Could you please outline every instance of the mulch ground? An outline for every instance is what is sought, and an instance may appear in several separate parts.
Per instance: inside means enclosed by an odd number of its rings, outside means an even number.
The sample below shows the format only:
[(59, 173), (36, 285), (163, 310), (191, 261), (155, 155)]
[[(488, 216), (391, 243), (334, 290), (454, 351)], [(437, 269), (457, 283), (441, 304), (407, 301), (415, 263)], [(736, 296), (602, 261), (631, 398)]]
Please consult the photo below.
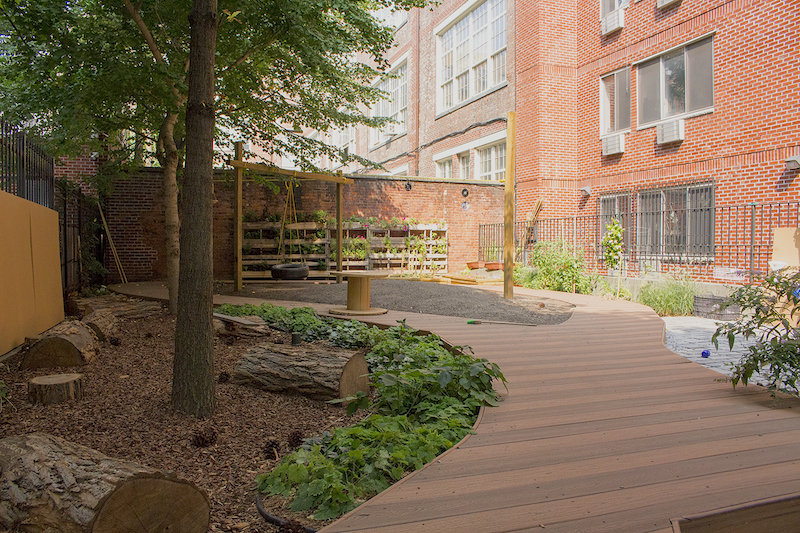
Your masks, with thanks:
[[(83, 400), (48, 406), (31, 405), (27, 399), (27, 382), (31, 377), (55, 373), (59, 370), (19, 371), (20, 353), (0, 363), (0, 379), (8, 385), (9, 397), (0, 410), (0, 437), (33, 432), (46, 432), (97, 450), (109, 456), (130, 460), (192, 481), (209, 495), (212, 508), (210, 531), (276, 532), (281, 530), (266, 523), (255, 507), (254, 478), (260, 473), (270, 470), (305, 438), (317, 435), (326, 429), (354, 423), (356, 419), (345, 416), (344, 408), (294, 395), (277, 394), (227, 382), (236, 362), (252, 345), (265, 342), (266, 338), (238, 337), (216, 337), (215, 342), (216, 390), (217, 410), (211, 419), (199, 420), (174, 411), (170, 406), (170, 398), (175, 320), (163, 310), (149, 316), (120, 319), (119, 345), (103, 342), (98, 359), (77, 370), (85, 376)], [(554, 302), (534, 299), (517, 305), (525, 308), (529, 320), (537, 314), (542, 322), (565, 320), (571, 313), (571, 308), (565, 307), (556, 312)], [(319, 528), (322, 524), (289, 512), (281, 498), (265, 498), (262, 503), (269, 513)], [(416, 283), (405, 295), (412, 298), (411, 305), (419, 305), (428, 298), (414, 291), (440, 291), (424, 283)], [(450, 301), (445, 304), (440, 298), (440, 311), (462, 308), (467, 302)], [(273, 331), (269, 341), (290, 343), (287, 334)], [(198, 445), (197, 435), (216, 435), (215, 443)], [(454, 291), (453, 298), (465, 297), (477, 306), (472, 292)], [(341, 285), (332, 289), (330, 298), (340, 298)], [(488, 303), (496, 303), (496, 295), (488, 295)]]

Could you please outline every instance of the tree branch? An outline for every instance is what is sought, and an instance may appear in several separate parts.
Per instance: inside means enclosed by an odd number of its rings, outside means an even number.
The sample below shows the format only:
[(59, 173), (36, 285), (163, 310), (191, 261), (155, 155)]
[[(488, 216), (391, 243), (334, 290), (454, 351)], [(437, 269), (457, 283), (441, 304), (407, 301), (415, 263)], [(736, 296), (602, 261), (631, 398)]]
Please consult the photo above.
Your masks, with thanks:
[(137, 26), (142, 34), (157, 63), (162, 64), (166, 64), (166, 63), (149, 29), (137, 10), (129, 0), (123, 0), (124, 6), (134, 22)]

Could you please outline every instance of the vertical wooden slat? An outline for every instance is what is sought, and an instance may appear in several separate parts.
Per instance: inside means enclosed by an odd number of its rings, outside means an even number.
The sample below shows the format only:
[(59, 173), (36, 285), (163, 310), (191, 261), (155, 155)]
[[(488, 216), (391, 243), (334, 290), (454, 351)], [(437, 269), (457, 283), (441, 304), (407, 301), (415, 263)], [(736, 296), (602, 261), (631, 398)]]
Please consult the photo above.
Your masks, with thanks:
[[(242, 270), (243, 266), (242, 255), (243, 231), (242, 218), (242, 195), (243, 167), (235, 167), (235, 184), (234, 215), (235, 219), (234, 230), (234, 243), (235, 257), (234, 280), (234, 289), (236, 292), (243, 290), (243, 279)], [(235, 159), (239, 161), (243, 160), (243, 145), (242, 141), (235, 142)]]
[[(336, 183), (336, 228), (337, 242), (336, 252), (337, 264), (336, 269), (338, 272), (342, 272), (343, 260), (342, 256), (343, 250), (343, 221), (342, 217), (343, 203), (343, 183)], [(337, 275), (336, 277), (337, 283), (342, 283), (343, 279), (342, 275)]]

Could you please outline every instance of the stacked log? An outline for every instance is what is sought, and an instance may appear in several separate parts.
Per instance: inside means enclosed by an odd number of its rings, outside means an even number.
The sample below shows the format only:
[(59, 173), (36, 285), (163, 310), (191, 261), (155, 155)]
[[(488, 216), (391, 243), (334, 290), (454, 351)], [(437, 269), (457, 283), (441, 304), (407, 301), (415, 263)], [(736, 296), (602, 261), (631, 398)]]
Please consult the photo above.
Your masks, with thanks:
[(92, 361), (99, 354), (100, 346), (97, 336), (89, 326), (79, 321), (73, 320), (67, 320), (48, 330), (39, 337), (33, 340), (22, 359), (20, 366), (22, 370), (45, 368), (81, 366)]
[(99, 309), (85, 316), (81, 321), (92, 329), (101, 342), (107, 341), (118, 332), (118, 321), (115, 315), (107, 309)]
[(190, 482), (166, 476), (154, 469), (128, 461), (108, 457), (95, 450), (46, 434), (35, 433), (27, 435), (8, 437), (0, 440), (0, 525), (8, 530), (43, 531), (107, 533), (125, 531), (170, 531), (186, 533), (204, 533), (209, 529), (210, 507), (207, 496)]
[(264, 343), (249, 350), (236, 365), (231, 382), (252, 385), (274, 392), (293, 392), (315, 399), (327, 400), (352, 396), (359, 391), (369, 392), (368, 368), (363, 350), (357, 351), (343, 349), (319, 343), (296, 346)]

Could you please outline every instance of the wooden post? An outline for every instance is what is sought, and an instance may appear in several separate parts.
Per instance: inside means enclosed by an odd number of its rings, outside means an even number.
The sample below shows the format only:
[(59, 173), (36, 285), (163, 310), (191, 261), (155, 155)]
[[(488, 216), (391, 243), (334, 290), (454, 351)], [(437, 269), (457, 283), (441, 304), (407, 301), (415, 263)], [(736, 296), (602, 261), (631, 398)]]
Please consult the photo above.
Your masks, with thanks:
[(514, 243), (515, 203), (515, 159), (516, 137), (516, 113), (512, 111), (508, 113), (506, 147), (505, 181), (504, 230), (504, 298), (513, 300)]
[[(343, 270), (343, 260), (342, 256), (343, 250), (343, 221), (342, 217), (343, 199), (343, 183), (337, 183), (336, 196), (336, 209), (337, 239), (337, 250), (336, 248), (337, 265), (336, 270), (340, 272)], [(337, 283), (342, 283), (343, 279), (342, 275), (336, 275)], [(341, 176), (341, 171), (339, 173)]]
[[(243, 268), (242, 257), (243, 233), (242, 216), (243, 167), (235, 167), (235, 184), (234, 217), (235, 222), (234, 227), (234, 252), (235, 258), (234, 281), (234, 289), (236, 292), (243, 290), (243, 279), (242, 270)], [(240, 140), (235, 143), (235, 160), (240, 161), (243, 159), (243, 144)]]

